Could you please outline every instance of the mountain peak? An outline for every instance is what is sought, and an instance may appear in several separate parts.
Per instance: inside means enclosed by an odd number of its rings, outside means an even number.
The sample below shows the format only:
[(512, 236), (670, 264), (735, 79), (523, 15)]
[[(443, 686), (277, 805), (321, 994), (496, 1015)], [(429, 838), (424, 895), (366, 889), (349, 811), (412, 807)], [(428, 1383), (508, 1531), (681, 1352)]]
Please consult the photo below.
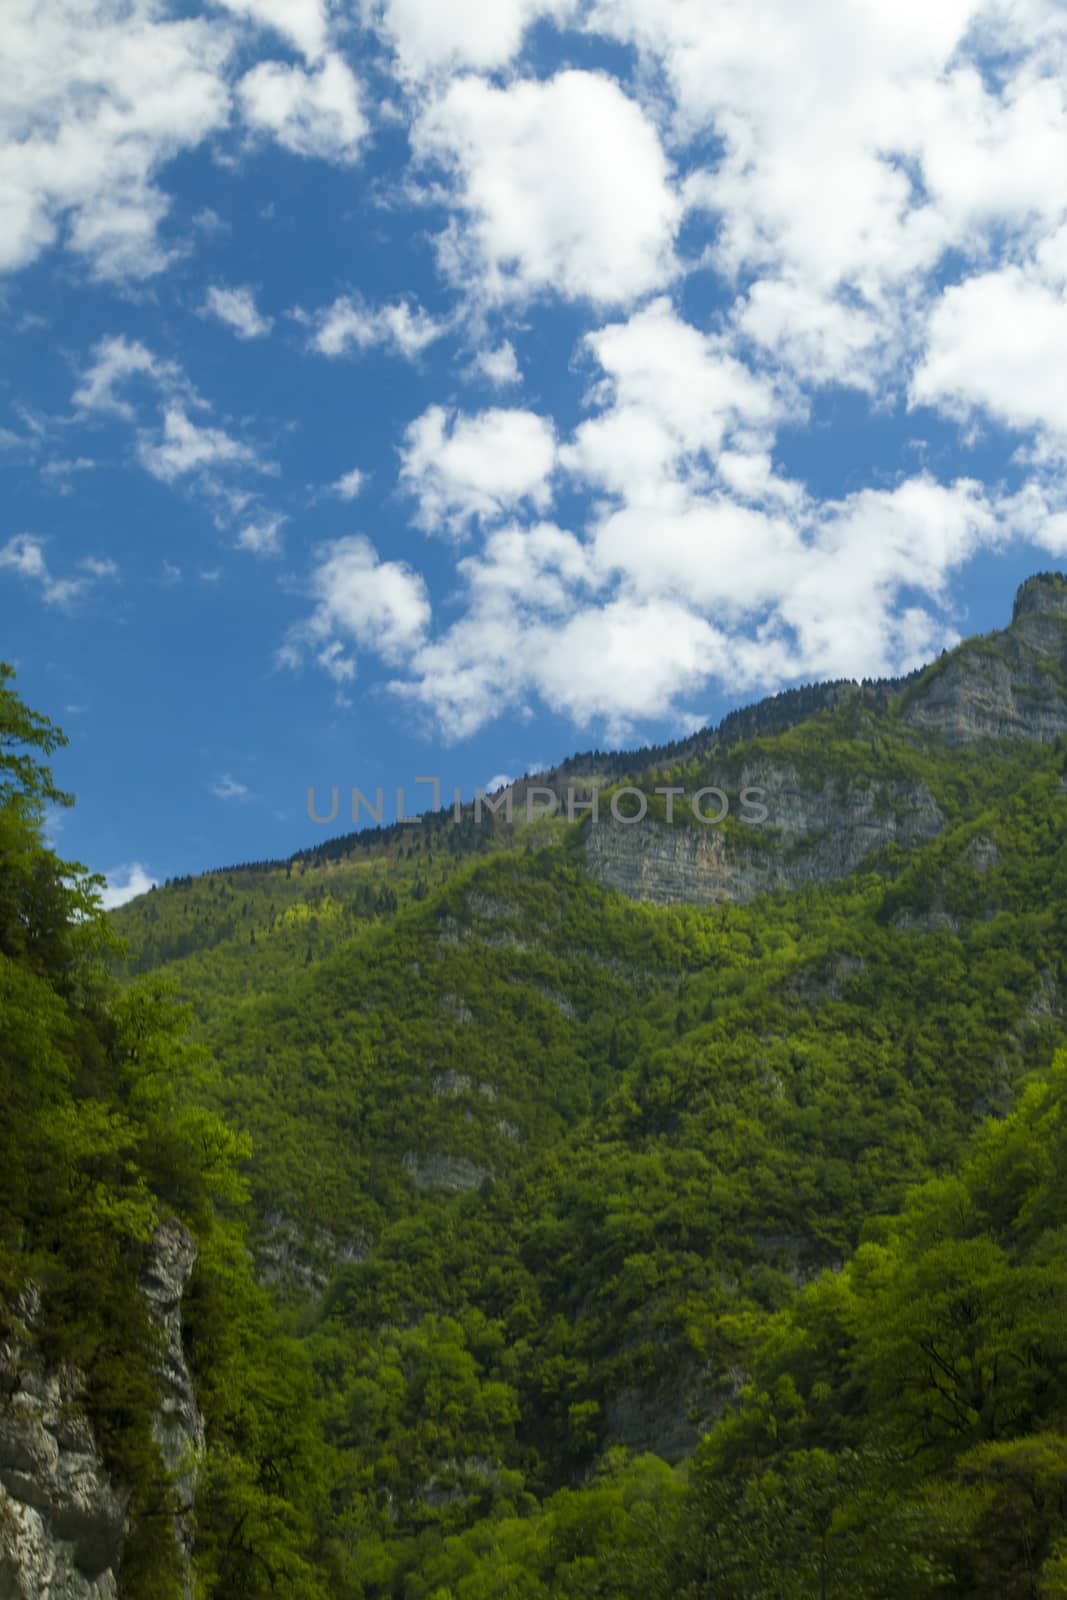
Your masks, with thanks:
[(1052, 571), (1033, 575), (1020, 586), (1015, 597), (1012, 618), (1013, 623), (1027, 615), (1055, 615), (1067, 617), (1067, 574)]

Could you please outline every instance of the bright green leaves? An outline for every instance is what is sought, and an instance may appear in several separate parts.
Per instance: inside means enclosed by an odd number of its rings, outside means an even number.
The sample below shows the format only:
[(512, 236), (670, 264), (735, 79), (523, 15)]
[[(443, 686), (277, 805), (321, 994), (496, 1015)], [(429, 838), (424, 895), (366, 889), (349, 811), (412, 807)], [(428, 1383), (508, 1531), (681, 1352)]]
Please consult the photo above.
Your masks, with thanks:
[(48, 718), (26, 707), (13, 687), (15, 672), (9, 664), (0, 661), (0, 808), (15, 801), (36, 820), (44, 803), (71, 805), (73, 798), (56, 788), (48, 765), (39, 761), (34, 752), (50, 755), (67, 743), (66, 737)]

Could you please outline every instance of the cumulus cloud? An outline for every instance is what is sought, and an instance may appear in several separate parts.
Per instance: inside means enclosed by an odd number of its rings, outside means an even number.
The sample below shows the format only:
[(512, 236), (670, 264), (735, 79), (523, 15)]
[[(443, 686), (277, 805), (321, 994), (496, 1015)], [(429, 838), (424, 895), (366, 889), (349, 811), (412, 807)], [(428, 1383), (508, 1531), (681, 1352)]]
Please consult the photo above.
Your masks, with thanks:
[(228, 288), (214, 285), (208, 288), (204, 311), (230, 327), (239, 338), (246, 339), (262, 338), (268, 335), (273, 325), (272, 319), (261, 314), (257, 309), (253, 289), (246, 287)]
[(726, 644), (715, 627), (687, 607), (667, 601), (640, 602), (621, 596), (605, 604), (584, 606), (562, 619), (524, 618), (517, 609), (475, 609), (438, 639), (417, 650), (412, 662), (417, 677), (393, 682), (395, 693), (430, 712), (447, 736), (465, 738), (504, 712), (533, 698), (584, 726), (594, 719), (604, 721), (610, 736), (623, 737), (636, 721), (670, 714), (677, 694), (701, 687), (726, 660)]
[(328, 492), (345, 501), (351, 501), (359, 495), (365, 484), (365, 475), (359, 468), (354, 468), (342, 475), (329, 486)]
[(478, 352), (470, 366), (470, 375), (481, 377), (496, 388), (507, 388), (521, 382), (521, 374), (515, 350), (511, 342), (506, 340), (498, 346)]
[(525, 29), (537, 18), (548, 17), (560, 21), (577, 10), (576, 0), (496, 0), (488, 7), (479, 0), (452, 0), (445, 6), (437, 0), (385, 0), (381, 8), (381, 28), (395, 49), (402, 71), (415, 77), (458, 68), (485, 70), (505, 66), (519, 50)]
[(147, 471), (164, 482), (171, 483), (187, 475), (220, 468), (249, 467), (264, 469), (254, 448), (233, 438), (222, 429), (195, 424), (181, 405), (176, 403), (165, 406), (162, 430), (157, 432), (142, 431), (138, 441), (138, 458)]
[(425, 108), (412, 133), (418, 157), (442, 166), (452, 182), (455, 217), (439, 244), (442, 266), (458, 283), (479, 283), (489, 300), (525, 299), (546, 292), (607, 305), (627, 302), (664, 284), (675, 271), (673, 244), (682, 209), (655, 129), (636, 102), (609, 76), (569, 69), (546, 81), (520, 80), (499, 88), (474, 75), (457, 78)]
[(159, 357), (139, 341), (121, 335), (102, 338), (94, 347), (91, 360), (84, 370), (72, 396), (73, 403), (79, 410), (89, 413), (112, 414), (128, 421), (135, 417), (134, 406), (118, 391), (132, 379), (143, 378), (155, 389), (168, 393), (183, 393), (191, 403), (196, 403), (196, 398), (177, 364)]
[(238, 86), (238, 96), (245, 119), (253, 130), (273, 137), (283, 147), (300, 156), (319, 158), (345, 164), (356, 161), (368, 129), (357, 81), (340, 55), (331, 54), (313, 71), (275, 61), (261, 62), (243, 77)]
[(230, 13), (247, 19), (255, 25), (274, 30), (287, 39), (311, 61), (318, 59), (324, 53), (328, 36), (328, 14), (322, 0), (220, 0)]
[[(644, 721), (686, 721), (685, 698), (715, 690), (769, 690), (791, 680), (850, 675), (884, 676), (908, 670), (959, 637), (943, 610), (949, 577), (972, 555), (1001, 536), (1005, 511), (966, 479), (947, 486), (921, 475), (886, 491), (866, 490), (836, 502), (806, 503), (788, 516), (755, 511), (718, 496), (682, 505), (674, 520), (619, 513), (631, 524), (610, 523), (589, 542), (549, 525), (498, 530), (481, 554), (459, 563), (466, 590), (464, 613), (442, 634), (423, 643), (411, 657), (409, 674), (393, 682), (395, 693), (426, 710), (450, 737), (467, 738), (498, 715), (537, 702), (583, 726), (599, 721), (611, 739), (623, 739)], [(926, 605), (902, 596), (924, 593)]]
[(246, 523), (241, 527), (237, 537), (238, 548), (259, 556), (275, 556), (281, 553), (281, 529), (287, 519), (283, 515), (275, 513)]
[[(160, 235), (172, 205), (164, 187), (165, 169), (175, 158), (226, 132), (235, 100), (253, 132), (268, 135), (295, 153), (348, 164), (357, 158), (368, 127), (356, 78), (340, 55), (329, 49), (329, 18), (324, 0), (224, 0), (213, 15), (168, 16), (154, 0), (61, 0), (43, 7), (34, 0), (11, 0), (4, 14), (5, 102), (0, 128), (0, 273), (24, 267), (57, 242), (82, 256), (99, 278), (143, 278), (164, 270), (176, 252)], [(239, 17), (258, 30), (278, 32), (303, 54), (306, 65), (260, 60), (233, 86)]]
[[(513, 394), (524, 366), (539, 397), (527, 407), (457, 410), (446, 387), (428, 393), (397, 438), (400, 485), (418, 528), (466, 541), (449, 571), (449, 619), (435, 634), (424, 580), (359, 536), (320, 549), (310, 579), (309, 615), (287, 637), (282, 659), (314, 662), (341, 687), (367, 652), (382, 658), (401, 693), (459, 737), (502, 712), (536, 705), (614, 730), (669, 716), (684, 726), (706, 691), (769, 688), (798, 677), (899, 671), (954, 638), (950, 580), (977, 551), (1012, 536), (1067, 550), (1067, 415), (1058, 376), (1067, 356), (1067, 14), (1057, 0), (903, 0), (891, 7), (858, 0), (760, 0), (588, 0), (368, 1), (356, 11), (390, 46), (396, 91), (375, 98), (374, 119), (410, 133), (415, 167), (405, 183), (359, 187), (389, 235), (398, 204), (417, 194), (434, 206), (436, 284), (375, 273), (316, 312), (296, 311), (310, 348), (331, 359), (380, 350), (412, 361), (457, 333), (462, 377)], [(61, 0), (45, 9), (16, 0), (4, 43), (15, 60), (9, 105), (0, 116), (0, 267), (23, 265), (59, 241), (112, 277), (153, 273), (167, 263), (165, 164), (236, 124), (244, 146), (352, 165), (369, 141), (371, 108), (340, 49), (331, 0), (223, 0), (210, 17), (163, 19), (151, 0)], [(239, 549), (276, 554), (284, 520), (248, 487), (270, 465), (195, 390), (180, 367), (135, 338), (133, 319), (124, 335), (99, 341), (76, 382), (74, 423), (119, 419), (134, 429), (140, 463), (163, 481), (204, 491)], [(901, 422), (900, 403), (933, 407), (976, 439), (1006, 429), (1017, 447), (1008, 488), (982, 483), (979, 451), (939, 478), (910, 468), (830, 497), (785, 468), (782, 429), (821, 419), (818, 387), (844, 385), (863, 423)], [(613, 69), (536, 75), (520, 55), (535, 21), (585, 28), (627, 48), (598, 53)], [(22, 534), (0, 549), (0, 569), (58, 606), (109, 575), (101, 558), (53, 575), (41, 539)], [(250, 288), (214, 283), (200, 309), (250, 340), (271, 330)], [(365, 484), (355, 468), (318, 493), (350, 501)], [(550, 298), (567, 302), (550, 323), (534, 320)], [(573, 38), (555, 59), (589, 60)], [(239, 207), (227, 251), (242, 243)], [(398, 295), (417, 281), (423, 303)]]
[(106, 874), (106, 886), (100, 893), (101, 904), (106, 911), (113, 910), (157, 886), (157, 880), (149, 874), (147, 868), (138, 861), (114, 868)]
[(110, 558), (85, 557), (78, 562), (78, 568), (88, 574), (90, 578), (100, 579), (117, 577), (119, 570), (117, 564)]
[(463, 536), (474, 521), (487, 522), (497, 519), (524, 501), (543, 511), (551, 501), (550, 478), (557, 458), (554, 430), (550, 420), (526, 410), (494, 408), (474, 415), (449, 415), (441, 406), (432, 406), (406, 429), (400, 472), (401, 483), (417, 500), (417, 523), (427, 531)]
[(1064, 283), (1044, 281), (1038, 274), (1013, 265), (967, 279), (944, 290), (928, 321), (925, 353), (912, 379), (910, 396), (913, 403), (926, 402), (962, 418), (981, 412), (1014, 430), (1035, 430), (1067, 449), (1067, 394), (1062, 376), (1067, 369), (1067, 302)]
[(68, 0), (44, 8), (30, 0), (11, 0), (4, 17), (5, 105), (0, 128), (0, 272), (24, 267), (61, 237), (102, 277), (143, 277), (160, 271), (169, 257), (157, 234), (170, 204), (157, 183), (162, 166), (183, 150), (193, 149), (226, 124), (230, 100), (224, 74), (231, 47), (230, 32), (203, 18), (163, 19), (153, 0), (131, 0), (120, 8), (100, 0)]
[(747, 444), (773, 436), (774, 426), (789, 414), (789, 404), (767, 379), (756, 375), (731, 352), (726, 338), (705, 334), (678, 316), (666, 298), (660, 297), (625, 322), (609, 324), (585, 337), (585, 349), (603, 374), (589, 396), (600, 412), (579, 426), (560, 458), (580, 478), (630, 499), (659, 498), (664, 484), (674, 479), (684, 464), (707, 471), (729, 437), (740, 435)]
[(249, 790), (247, 786), (227, 773), (223, 773), (211, 786), (211, 793), (223, 801), (245, 801), (249, 796)]
[(0, 549), (0, 572), (6, 571), (39, 586), (41, 597), (46, 605), (64, 608), (88, 591), (96, 581), (118, 577), (118, 566), (108, 558), (85, 557), (77, 563), (78, 576), (58, 578), (52, 573), (45, 556), (45, 540), (37, 535), (21, 534), (13, 537)]
[(426, 633), (432, 613), (424, 580), (402, 562), (381, 561), (372, 543), (362, 535), (353, 535), (321, 546), (308, 587), (316, 603), (309, 617), (291, 629), (278, 655), (281, 666), (297, 667), (309, 652), (339, 685), (355, 676), (356, 665), (350, 649), (373, 651), (391, 665), (403, 664)]
[(427, 314), (422, 308), (403, 301), (372, 307), (354, 297), (342, 296), (318, 313), (296, 312), (297, 319), (313, 327), (309, 345), (319, 353), (331, 357), (339, 357), (355, 351), (361, 352), (374, 347), (382, 347), (411, 360), (447, 332), (447, 325)]
[(1064, 216), (1063, 172), (1067, 161), (1067, 112), (1057, 72), (1064, 66), (1067, 19), (1060, 8), (1040, 0), (1022, 5), (953, 0), (931, 7), (914, 0), (890, 7), (821, 0), (800, 10), (788, 0), (765, 0), (757, 16), (743, 0), (725, 0), (711, 9), (701, 0), (678, 0), (666, 9), (655, 0), (598, 0), (586, 26), (634, 44), (663, 71), (670, 91), (674, 139), (680, 147), (710, 129), (721, 142), (713, 162), (688, 171), (683, 191), (692, 215), (706, 212), (716, 231), (705, 258), (727, 278), (750, 280), (738, 312), (741, 326), (807, 382), (843, 382), (874, 390), (884, 373), (897, 376), (921, 327), (929, 276), (949, 250), (978, 263), (990, 247), (1029, 248)]
[[(167, 485), (191, 482), (212, 501), (216, 518), (224, 525), (235, 519), (244, 519), (238, 535), (238, 546), (258, 554), (275, 554), (280, 548), (279, 531), (285, 519), (279, 514), (263, 510), (256, 516), (248, 514), (257, 496), (249, 489), (233, 481), (235, 473), (273, 474), (277, 469), (254, 446), (231, 436), (225, 429), (190, 417), (191, 410), (203, 418), (211, 411), (177, 362), (161, 358), (141, 343), (121, 336), (99, 340), (73, 394), (74, 405), (87, 416), (114, 416), (133, 425), (150, 410), (158, 411), (159, 423), (142, 422), (136, 427), (135, 455), (142, 468)], [(138, 410), (127, 396), (130, 384), (136, 379), (148, 388), (148, 405)]]

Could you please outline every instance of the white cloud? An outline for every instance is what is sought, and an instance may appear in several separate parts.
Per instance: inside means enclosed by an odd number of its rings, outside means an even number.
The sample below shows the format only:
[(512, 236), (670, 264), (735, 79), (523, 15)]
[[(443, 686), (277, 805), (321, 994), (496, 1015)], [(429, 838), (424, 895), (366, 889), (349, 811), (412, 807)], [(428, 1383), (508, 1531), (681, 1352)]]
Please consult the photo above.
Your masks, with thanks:
[(788, 405), (767, 380), (758, 376), (731, 354), (726, 338), (706, 335), (677, 316), (666, 298), (659, 298), (625, 322), (608, 325), (586, 336), (585, 346), (605, 376), (592, 389), (591, 398), (602, 407), (600, 414), (581, 424), (560, 456), (564, 465), (582, 479), (633, 500), (656, 499), (682, 469), (706, 473), (728, 438), (740, 434), (748, 445), (772, 435), (774, 426), (788, 414)]
[(56, 487), (57, 491), (63, 495), (72, 493), (74, 488), (73, 480), (78, 474), (95, 470), (97, 464), (92, 458), (79, 456), (75, 458), (56, 458), (43, 463), (40, 469), (40, 478)]
[(326, 46), (328, 31), (327, 12), (322, 0), (220, 0), (230, 13), (246, 18), (255, 25), (275, 30), (293, 43), (312, 62), (322, 56)]
[(256, 499), (255, 493), (233, 481), (233, 474), (249, 471), (272, 474), (278, 470), (276, 464), (263, 459), (255, 447), (231, 436), (222, 428), (191, 419), (190, 409), (204, 414), (210, 411), (177, 363), (160, 358), (142, 344), (119, 336), (99, 341), (73, 395), (75, 406), (87, 415), (114, 415), (131, 424), (138, 416), (134, 406), (121, 391), (137, 378), (150, 385), (161, 417), (158, 426), (141, 425), (136, 432), (136, 457), (143, 469), (169, 485), (191, 477), (213, 504), (213, 514), (220, 527), (244, 518), (237, 540), (239, 547), (261, 554), (274, 554), (279, 548), (278, 533), (285, 517), (275, 513), (248, 514)]
[(757, 13), (743, 0), (672, 0), (598, 0), (586, 25), (634, 43), (665, 70), (677, 142), (714, 132), (722, 142), (715, 163), (689, 174), (684, 188), (689, 207), (706, 211), (716, 231), (707, 258), (727, 277), (743, 274), (755, 279), (739, 309), (741, 326), (807, 382), (846, 382), (871, 391), (899, 372), (921, 327), (929, 275), (949, 250), (982, 266), (988, 250), (1030, 250), (1066, 213), (1062, 174), (1067, 166), (1067, 104), (1062, 93), (1067, 14), (1046, 0), (945, 0), (935, 7), (913, 0), (890, 6), (855, 0), (819, 0), (800, 9), (790, 0), (766, 0)]
[(521, 382), (521, 374), (514, 348), (510, 341), (503, 341), (499, 346), (481, 351), (475, 357), (469, 370), (474, 375), (481, 377), (497, 388), (506, 388)]
[(673, 244), (681, 209), (654, 126), (614, 80), (596, 73), (568, 70), (545, 82), (521, 80), (500, 89), (473, 75), (456, 79), (424, 111), (412, 132), (416, 153), (422, 160), (441, 163), (453, 179), (456, 218), (439, 243), (443, 268), (464, 287), (480, 284), (491, 300), (522, 299), (545, 292), (602, 304), (624, 303), (665, 283), (674, 273)]
[(154, 0), (132, 0), (120, 7), (103, 0), (61, 0), (44, 7), (32, 0), (9, 0), (4, 13), (5, 96), (0, 130), (0, 272), (24, 267), (61, 237), (103, 277), (141, 277), (158, 271), (168, 258), (157, 231), (169, 204), (157, 185), (159, 170), (173, 157), (196, 146), (227, 122), (229, 97), (223, 74), (231, 46), (230, 30), (204, 18), (162, 19)]
[(384, 347), (411, 360), (447, 331), (447, 324), (435, 319), (419, 307), (400, 301), (373, 308), (349, 296), (341, 296), (330, 306), (315, 314), (296, 312), (298, 319), (314, 327), (309, 344), (318, 352), (330, 357), (344, 356), (354, 349), (361, 352), (376, 346)]
[(248, 798), (249, 790), (247, 786), (234, 778), (229, 773), (223, 773), (211, 787), (212, 794), (224, 801), (242, 801)]
[(106, 873), (106, 886), (100, 893), (101, 903), (105, 911), (111, 911), (157, 886), (157, 881), (140, 862), (134, 862), (116, 868)]
[(479, 555), (463, 559), (457, 568), (469, 585), (474, 609), (484, 614), (509, 615), (516, 608), (545, 615), (566, 614), (573, 608), (576, 595), (594, 581), (587, 547), (573, 534), (545, 521), (526, 527), (514, 525), (492, 531)]
[(15, 572), (23, 578), (45, 581), (48, 574), (43, 552), (43, 541), (31, 535), (19, 535), (12, 538), (0, 551), (0, 566)]
[(40, 585), (41, 596), (45, 604), (63, 608), (90, 589), (96, 581), (118, 576), (118, 567), (109, 559), (85, 557), (77, 564), (82, 576), (70, 578), (56, 578), (51, 571), (44, 554), (45, 539), (35, 535), (22, 534), (12, 537), (0, 550), (0, 571), (8, 571), (23, 579)]
[(1004, 527), (1013, 537), (1026, 540), (1058, 557), (1067, 557), (1067, 494), (1064, 489), (1061, 470), (1057, 470), (1048, 485), (1029, 480), (1019, 491), (1002, 499), (998, 509)]
[(262, 467), (254, 448), (232, 438), (220, 429), (195, 425), (180, 404), (168, 404), (165, 409), (161, 437), (142, 432), (138, 442), (138, 457), (147, 471), (168, 484), (187, 474), (222, 467)]
[(360, 469), (355, 468), (341, 476), (329, 486), (329, 492), (345, 501), (350, 501), (356, 498), (364, 487), (366, 476)]
[(119, 570), (116, 563), (109, 558), (86, 557), (79, 560), (78, 567), (92, 578), (100, 579), (117, 577)]
[(254, 292), (248, 287), (227, 288), (218, 286), (211, 286), (208, 291), (204, 310), (230, 327), (241, 339), (252, 339), (266, 336), (271, 330), (273, 323), (271, 318), (260, 313), (256, 307)]
[(668, 596), (734, 617), (780, 599), (791, 575), (803, 567), (805, 554), (800, 532), (788, 517), (743, 505), (727, 495), (714, 492), (706, 495), (678, 494), (655, 505), (633, 504), (609, 515), (596, 531), (593, 562), (600, 573), (621, 576), (629, 588), (642, 596)]
[(330, 53), (313, 73), (276, 61), (260, 62), (238, 84), (238, 95), (246, 121), (258, 132), (270, 134), (285, 148), (299, 155), (348, 164), (356, 160), (369, 127), (362, 109), (359, 86), (350, 69), (338, 55)]
[(458, 570), (468, 589), (465, 613), (441, 637), (423, 642), (411, 658), (411, 679), (392, 684), (397, 693), (431, 713), (450, 737), (463, 737), (539, 692), (539, 642), (551, 649), (550, 631), (563, 625), (590, 586), (591, 574), (587, 550), (574, 535), (550, 523), (538, 523), (529, 528), (513, 525), (491, 532), (481, 553), (461, 560)]
[(669, 715), (678, 697), (702, 688), (713, 674), (721, 674), (728, 665), (728, 644), (718, 629), (684, 604), (661, 599), (639, 601), (622, 596), (601, 607), (583, 609), (554, 631), (534, 630), (526, 657), (544, 701), (554, 710), (565, 713), (584, 726), (597, 717), (605, 718), (610, 730), (623, 737), (634, 722)]
[(1015, 430), (1033, 429), (1054, 437), (1067, 449), (1067, 303), (1063, 286), (1041, 281), (1036, 275), (1011, 265), (947, 288), (928, 319), (926, 350), (911, 383), (911, 403), (927, 402), (962, 418), (978, 410)]
[[(611, 515), (586, 542), (551, 525), (497, 530), (480, 554), (458, 563), (466, 589), (464, 612), (444, 633), (419, 645), (393, 690), (428, 712), (450, 738), (468, 737), (495, 717), (540, 703), (582, 725), (600, 721), (609, 739), (625, 739), (641, 721), (692, 717), (683, 700), (710, 691), (770, 690), (799, 679), (892, 675), (909, 670), (959, 638), (945, 610), (950, 577), (979, 550), (996, 543), (1020, 518), (1019, 506), (991, 501), (973, 481), (944, 485), (922, 474), (887, 490), (862, 490), (839, 501), (795, 503), (785, 510), (740, 505), (721, 493), (677, 489), (674, 507), (628, 506)], [(1067, 516), (1062, 516), (1058, 536), (1067, 548)]]
[(909, 670), (958, 639), (953, 626), (914, 602), (901, 611), (901, 595), (913, 590), (942, 605), (947, 599), (947, 581), (975, 552), (996, 541), (1002, 531), (997, 509), (977, 483), (965, 479), (944, 486), (925, 474), (906, 480), (890, 491), (867, 489), (808, 511), (811, 527), (809, 550), (802, 562), (794, 564), (776, 599), (776, 612), (795, 637), (789, 671), (793, 677), (886, 676)]
[(272, 514), (246, 524), (238, 532), (237, 543), (239, 548), (259, 556), (274, 556), (281, 554), (281, 544), (280, 531), (286, 520), (283, 514)]
[(442, 407), (434, 405), (406, 428), (400, 475), (402, 485), (418, 499), (417, 523), (428, 531), (462, 536), (474, 520), (485, 522), (499, 518), (524, 501), (543, 511), (551, 501), (550, 480), (557, 456), (553, 427), (548, 419), (525, 410), (495, 408), (470, 416), (449, 416)]
[(768, 277), (756, 282), (737, 306), (737, 324), (741, 331), (773, 354), (786, 370), (800, 374), (807, 383), (820, 384), (837, 382), (873, 392), (889, 358), (898, 350), (899, 331), (893, 318), (883, 318), (853, 298), (789, 277)]
[(429, 710), (449, 737), (466, 738), (491, 719), (535, 699), (584, 726), (595, 719), (604, 719), (611, 737), (622, 738), (637, 720), (671, 714), (675, 695), (701, 686), (727, 661), (725, 643), (713, 626), (683, 605), (666, 601), (641, 602), (620, 598), (606, 604), (586, 606), (563, 620), (522, 622), (515, 613), (471, 612), (440, 639), (421, 648), (412, 659), (417, 678), (391, 685), (403, 697)]
[[(601, 719), (610, 738), (621, 738), (642, 720), (691, 716), (684, 698), (710, 690), (750, 691), (804, 678), (898, 674), (957, 638), (944, 613), (949, 578), (978, 550), (1001, 538), (1005, 511), (970, 479), (943, 485), (926, 474), (822, 502), (776, 472), (771, 451), (779, 424), (803, 415), (803, 401), (739, 361), (726, 334), (702, 334), (659, 298), (624, 321), (602, 327), (584, 340), (597, 369), (588, 398), (595, 412), (556, 453), (548, 421), (529, 412), (497, 412), (453, 421), (434, 406), (408, 430), (400, 479), (417, 495), (422, 525), (461, 533), (476, 519), (487, 523), (530, 506), (544, 508), (554, 468), (610, 496), (594, 507), (583, 538), (547, 523), (498, 527), (456, 569), (465, 589), (462, 614), (445, 632), (420, 644), (394, 690), (430, 713), (451, 737), (466, 737), (500, 714), (540, 703), (581, 723)], [(539, 457), (504, 439), (504, 417), (538, 423)]]
[(401, 562), (381, 562), (373, 545), (364, 536), (354, 535), (321, 546), (309, 587), (317, 604), (308, 619), (292, 628), (279, 654), (280, 665), (296, 667), (310, 648), (320, 666), (340, 684), (353, 678), (356, 666), (348, 652), (350, 646), (375, 652), (390, 664), (401, 665), (424, 636), (432, 614), (424, 580)]
[(82, 411), (116, 415), (128, 421), (135, 416), (134, 407), (117, 393), (119, 387), (138, 377), (146, 379), (156, 388), (166, 393), (182, 392), (190, 403), (197, 402), (179, 367), (175, 363), (159, 358), (142, 343), (120, 335), (102, 338), (94, 347), (91, 364), (84, 371), (72, 397), (74, 405)]
[(383, 30), (394, 46), (403, 72), (420, 76), (446, 69), (469, 68), (485, 70), (504, 66), (519, 50), (525, 28), (539, 16), (562, 20), (576, 10), (576, 0), (494, 0), (490, 6), (479, 0), (450, 0), (446, 5), (437, 0), (385, 0), (382, 9)]

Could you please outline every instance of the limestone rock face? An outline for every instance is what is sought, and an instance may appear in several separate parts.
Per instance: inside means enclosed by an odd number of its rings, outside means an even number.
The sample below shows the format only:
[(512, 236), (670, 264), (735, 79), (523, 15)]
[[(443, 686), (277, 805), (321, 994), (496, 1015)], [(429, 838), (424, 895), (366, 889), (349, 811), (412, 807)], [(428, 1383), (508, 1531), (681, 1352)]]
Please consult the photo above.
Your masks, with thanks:
[(326, 1228), (302, 1223), (280, 1210), (272, 1210), (263, 1218), (255, 1251), (257, 1276), (262, 1284), (279, 1284), (310, 1297), (322, 1295), (338, 1265), (363, 1261), (369, 1252), (369, 1239), (361, 1233), (344, 1239)]
[[(32, 1329), (39, 1315), (39, 1295), (31, 1286), (15, 1309), (26, 1335), (11, 1334), (0, 1346), (0, 1600), (113, 1600), (117, 1594), (116, 1571), (127, 1526), (128, 1490), (111, 1481), (84, 1411), (84, 1378), (73, 1367), (48, 1368), (32, 1345)], [(195, 1261), (196, 1243), (175, 1219), (160, 1226), (141, 1286), (166, 1339), (160, 1381), (160, 1407), (153, 1425), (166, 1465), (175, 1472), (180, 1509), (175, 1530), (188, 1575), (192, 1536), (189, 1515), (195, 1483), (195, 1461), (204, 1448), (204, 1427), (181, 1344), (180, 1302)]]
[[(114, 1573), (126, 1528), (127, 1496), (110, 1482), (83, 1410), (84, 1389), (80, 1375), (73, 1368), (46, 1369), (27, 1343), (12, 1335), (0, 1345), (0, 1600), (110, 1600), (117, 1594)], [(15, 1309), (22, 1324), (32, 1326), (39, 1310), (38, 1296), (30, 1289)]]
[(488, 1168), (480, 1166), (463, 1156), (436, 1152), (424, 1154), (408, 1151), (402, 1157), (402, 1168), (418, 1189), (441, 1189), (458, 1191), (475, 1189), (492, 1174)]
[(1067, 731), (1067, 586), (1056, 581), (1036, 579), (1022, 587), (1016, 597), (1012, 623), (1006, 630), (960, 646), (904, 713), (910, 725), (938, 734), (950, 743), (963, 744), (986, 738), (1027, 739), (1046, 743)]
[[(922, 783), (803, 779), (791, 765), (756, 759), (715, 782), (732, 797), (744, 788), (763, 787), (769, 820), (736, 828), (643, 821), (626, 826), (605, 815), (586, 827), (584, 849), (591, 875), (632, 897), (660, 904), (746, 901), (759, 894), (847, 876), (878, 848), (892, 842), (908, 846), (936, 836), (945, 824), (933, 794)], [(1055, 574), (1033, 579), (1019, 590), (1009, 628), (965, 643), (929, 670), (910, 679), (871, 685), (840, 683), (781, 697), (746, 711), (734, 734), (769, 733), (853, 697), (877, 714), (889, 712), (918, 732), (957, 747), (992, 738), (1049, 742), (1067, 733), (1067, 582)], [(702, 736), (705, 756), (726, 752), (734, 736), (725, 728)], [(975, 841), (974, 871), (987, 873), (996, 862), (994, 842)]]
[(169, 1219), (157, 1231), (150, 1259), (140, 1286), (165, 1337), (163, 1366), (160, 1372), (160, 1405), (153, 1422), (153, 1433), (168, 1471), (173, 1474), (178, 1508), (175, 1518), (175, 1534), (188, 1574), (194, 1538), (192, 1520), (198, 1465), (205, 1448), (205, 1430), (191, 1375), (183, 1351), (181, 1333), (181, 1300), (195, 1265), (197, 1250), (195, 1239), (177, 1219)]
[(659, 903), (747, 901), (758, 894), (840, 877), (854, 870), (873, 851), (892, 841), (909, 844), (937, 836), (945, 822), (933, 796), (923, 784), (852, 783), (843, 789), (832, 781), (819, 788), (807, 786), (793, 767), (760, 762), (745, 765), (738, 788), (763, 788), (767, 822), (746, 824), (728, 836), (720, 827), (646, 821), (624, 826), (607, 817), (588, 829), (585, 848), (588, 868), (600, 881), (635, 898)]

